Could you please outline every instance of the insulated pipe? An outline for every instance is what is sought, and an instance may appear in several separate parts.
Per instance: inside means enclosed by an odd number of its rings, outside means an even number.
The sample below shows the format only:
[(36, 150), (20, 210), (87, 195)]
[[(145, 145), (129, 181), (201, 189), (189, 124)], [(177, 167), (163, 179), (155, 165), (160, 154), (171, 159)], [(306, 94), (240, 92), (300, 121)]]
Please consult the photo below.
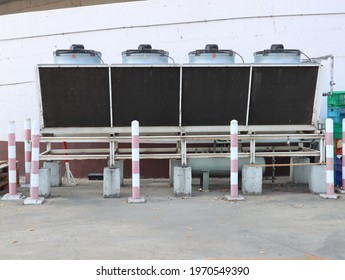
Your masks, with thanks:
[(343, 119), (342, 122), (342, 190), (345, 190), (345, 119)]
[(232, 120), (230, 125), (230, 129), (231, 153), (231, 161), (230, 165), (231, 167), (230, 171), (231, 176), (230, 181), (231, 179), (230, 196), (233, 197), (238, 197), (238, 124), (237, 120)]
[(31, 143), (31, 118), (30, 120), (29, 118), (25, 120), (24, 125), (24, 136), (25, 140), (24, 144), (25, 156), (25, 181), (28, 185), (30, 183), (31, 163), (31, 154), (32, 150)]
[(36, 119), (32, 124), (32, 154), (31, 175), (31, 180), (30, 195), (31, 199), (38, 199), (39, 189), (39, 154), (40, 136), (40, 132), (39, 123)]
[(16, 181), (17, 176), (16, 165), (16, 148), (15, 127), (15, 123), (16, 122), (12, 121), (8, 123), (8, 174), (9, 190), (9, 194), (12, 195), (16, 195), (17, 179)]
[(135, 199), (139, 199), (140, 197), (140, 174), (139, 143), (139, 122), (135, 120), (131, 122), (132, 140), (132, 198)]
[(326, 121), (326, 133), (325, 137), (326, 143), (326, 194), (329, 195), (333, 195), (334, 193), (334, 151), (333, 130), (333, 120), (329, 118)]

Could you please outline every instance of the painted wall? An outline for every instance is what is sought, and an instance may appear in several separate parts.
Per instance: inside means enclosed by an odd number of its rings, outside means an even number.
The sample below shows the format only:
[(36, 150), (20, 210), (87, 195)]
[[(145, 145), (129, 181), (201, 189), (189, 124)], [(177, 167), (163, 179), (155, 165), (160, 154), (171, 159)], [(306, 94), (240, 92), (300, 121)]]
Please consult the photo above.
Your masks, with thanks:
[[(0, 16), (0, 25), (2, 29), (0, 37), (0, 141), (7, 141), (7, 122), (13, 120), (17, 123), (17, 140), (23, 140), (23, 123), (26, 118), (36, 119), (39, 117), (35, 65), (40, 64), (53, 63), (53, 52), (58, 49), (68, 48), (72, 43), (82, 43), (89, 49), (94, 49), (102, 52), (105, 63), (121, 63), (121, 52), (125, 50), (135, 48), (142, 43), (149, 43), (155, 48), (167, 50), (177, 63), (188, 63), (188, 51), (202, 48), (208, 43), (215, 43), (224, 49), (232, 49), (241, 54), (246, 62), (253, 62), (253, 52), (269, 48), (272, 43), (282, 43), (287, 48), (299, 49), (309, 56), (314, 57), (330, 54), (335, 55), (335, 67), (334, 72), (335, 90), (345, 90), (345, 80), (342, 75), (345, 71), (345, 2), (337, 0), (324, 1), (320, 0), (293, 1), (271, 0), (245, 0), (241, 1), (227, 0), (189, 0), (150, 0), (144, 1), (82, 7)], [(321, 87), (329, 91), (328, 71)], [(329, 61), (324, 61), (325, 69), (329, 69)]]

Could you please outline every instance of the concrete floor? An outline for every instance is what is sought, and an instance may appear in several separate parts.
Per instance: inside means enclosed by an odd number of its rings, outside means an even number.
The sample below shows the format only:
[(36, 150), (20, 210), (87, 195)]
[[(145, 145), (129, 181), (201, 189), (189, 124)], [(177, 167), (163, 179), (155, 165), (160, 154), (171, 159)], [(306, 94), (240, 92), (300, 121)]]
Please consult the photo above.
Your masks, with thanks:
[[(228, 192), (229, 180), (211, 179), (210, 192), (199, 192), (197, 183), (193, 187), (193, 197), (179, 198), (173, 196), (173, 189), (168, 186), (168, 180), (142, 180), (142, 193), (146, 198), (146, 204), (128, 204), (127, 199), (131, 191), (129, 181), (123, 189), (121, 198), (103, 199), (102, 194), (102, 181), (89, 181), (83, 178), (76, 187), (52, 187), (52, 196), (41, 205), (23, 205), (21, 201), (0, 201), (0, 259), (17, 260), (35, 259), (46, 260), (54, 259), (59, 260), (97, 260), (118, 259), (122, 260), (215, 259), (345, 259), (345, 206), (344, 197), (334, 200), (325, 200), (314, 194), (309, 193), (306, 186), (287, 183), (265, 184), (263, 196), (246, 196), (244, 202), (230, 202), (223, 199)], [(28, 195), (27, 188), (23, 193)]]

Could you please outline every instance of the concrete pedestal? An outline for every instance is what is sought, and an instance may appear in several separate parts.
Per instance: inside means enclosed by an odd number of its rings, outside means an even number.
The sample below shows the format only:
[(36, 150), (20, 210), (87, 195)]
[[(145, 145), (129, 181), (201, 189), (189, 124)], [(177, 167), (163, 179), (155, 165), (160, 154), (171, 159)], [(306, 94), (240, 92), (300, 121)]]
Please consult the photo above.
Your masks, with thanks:
[(192, 194), (192, 171), (190, 167), (178, 167), (174, 166), (173, 182), (174, 192), (175, 196), (191, 196)]
[(116, 160), (115, 163), (115, 168), (119, 168), (120, 174), (120, 183), (122, 187), (124, 184), (124, 160)]
[(181, 160), (174, 159), (170, 159), (169, 162), (169, 186), (173, 186), (174, 178), (174, 168), (177, 167), (181, 167)]
[(243, 194), (250, 195), (261, 195), (262, 193), (262, 167), (260, 166), (253, 166), (245, 165), (242, 170), (242, 188)]
[(119, 197), (120, 195), (120, 190), (121, 180), (120, 169), (118, 168), (113, 168), (105, 167), (103, 173), (103, 197), (106, 198), (110, 198)]
[(135, 198), (129, 197), (128, 199), (128, 203), (131, 204), (145, 203), (146, 201), (145, 197)]
[(226, 200), (231, 201), (244, 201), (244, 197), (239, 195), (237, 197), (233, 197), (230, 195), (226, 195), (225, 198)]
[[(293, 183), (300, 184), (298, 183), (304, 184), (308, 184), (310, 179), (310, 164), (309, 166), (305, 166), (301, 165), (302, 166), (291, 166), (290, 171), (290, 179)], [(290, 159), (292, 164), (297, 164), (310, 163), (310, 159), (309, 158), (301, 157), (295, 157)]]
[(320, 193), (326, 193), (326, 166), (324, 165), (312, 165), (314, 166), (310, 166), (309, 179), (309, 190), (313, 193), (319, 194)]
[(319, 194), (320, 197), (326, 199), (336, 199), (340, 196), (339, 195), (335, 194), (330, 195), (324, 194)]
[(14, 195), (12, 195), (8, 193), (4, 195), (1, 200), (21, 200), (22, 198), (22, 193), (18, 193)]
[(39, 205), (43, 204), (43, 203), (45, 199), (42, 197), (37, 198), (39, 199), (33, 199), (29, 197), (30, 198), (26, 198), (24, 201), (24, 205)]
[(61, 165), (61, 162), (59, 161), (47, 161), (43, 163), (43, 167), (46, 168), (50, 168), (51, 170), (51, 187), (57, 187), (62, 185)]
[(51, 185), (50, 187), (51, 179), (51, 169), (49, 168), (41, 168), (39, 171), (39, 196), (41, 197), (48, 198), (51, 194)]
[(205, 192), (209, 191), (209, 171), (204, 171), (202, 172), (201, 181), (200, 179), (201, 183), (202, 191), (206, 191)]

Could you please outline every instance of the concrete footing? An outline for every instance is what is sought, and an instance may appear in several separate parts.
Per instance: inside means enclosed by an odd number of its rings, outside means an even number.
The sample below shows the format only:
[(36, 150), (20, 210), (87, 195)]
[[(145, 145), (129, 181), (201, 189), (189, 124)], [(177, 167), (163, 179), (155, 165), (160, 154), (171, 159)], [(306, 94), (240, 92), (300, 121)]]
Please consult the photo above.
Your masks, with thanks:
[(326, 199), (336, 199), (340, 196), (339, 195), (335, 194), (330, 195), (324, 194), (319, 194), (320, 197)]
[(312, 165), (314, 166), (309, 166), (309, 190), (313, 193), (319, 194), (321, 193), (325, 193), (326, 191), (326, 166), (324, 165)]
[(250, 195), (261, 195), (262, 193), (262, 167), (260, 166), (256, 166), (244, 165), (242, 171), (242, 190), (243, 194)]
[(41, 197), (48, 198), (51, 194), (51, 185), (50, 187), (51, 181), (51, 169), (49, 168), (41, 168), (39, 171), (39, 196)]
[(42, 197), (37, 198), (39, 199), (26, 198), (24, 201), (24, 205), (39, 205), (43, 204), (43, 203), (45, 199)]
[[(290, 171), (290, 178), (293, 183), (300, 184), (308, 184), (310, 180), (310, 165), (300, 165), (298, 166), (291, 166)], [(302, 163), (308, 164), (310, 163), (310, 159), (305, 157), (294, 157), (292, 158), (291, 159), (291, 164), (304, 164)]]
[(103, 171), (103, 197), (106, 198), (110, 198), (119, 197), (120, 195), (121, 177), (119, 168), (115, 168), (105, 167)]
[[(301, 165), (302, 166), (292, 166), (290, 171), (292, 172), (290, 176), (293, 183), (304, 183), (309, 185), (310, 192), (317, 194), (322, 194), (323, 197), (326, 190), (326, 165), (309, 165), (305, 166)], [(310, 159), (302, 157), (303, 158), (292, 158), (291, 161), (294, 164), (306, 164), (310, 163)]]
[(175, 196), (191, 196), (192, 194), (192, 172), (191, 167), (179, 167), (175, 166), (174, 168), (173, 181), (174, 192)]
[(226, 195), (225, 198), (226, 200), (231, 201), (243, 201), (244, 199), (244, 197), (239, 195), (237, 197), (233, 197), (230, 195)]
[(43, 163), (43, 167), (46, 168), (50, 168), (51, 170), (51, 187), (57, 187), (62, 185), (61, 165), (61, 162), (59, 161), (47, 161)]
[(145, 197), (135, 198), (129, 197), (128, 199), (128, 203), (132, 204), (145, 203), (146, 201)]
[(177, 167), (181, 167), (181, 160), (175, 159), (170, 159), (169, 162), (169, 186), (173, 186), (174, 182), (174, 168)]
[(209, 191), (209, 171), (204, 171), (202, 172), (201, 181), (201, 185), (202, 191)]
[(119, 168), (120, 174), (120, 183), (122, 187), (124, 184), (124, 160), (116, 160), (115, 163), (115, 168)]
[(22, 193), (18, 193), (14, 195), (12, 195), (8, 193), (4, 195), (1, 200), (21, 200), (23, 196), (22, 197)]

